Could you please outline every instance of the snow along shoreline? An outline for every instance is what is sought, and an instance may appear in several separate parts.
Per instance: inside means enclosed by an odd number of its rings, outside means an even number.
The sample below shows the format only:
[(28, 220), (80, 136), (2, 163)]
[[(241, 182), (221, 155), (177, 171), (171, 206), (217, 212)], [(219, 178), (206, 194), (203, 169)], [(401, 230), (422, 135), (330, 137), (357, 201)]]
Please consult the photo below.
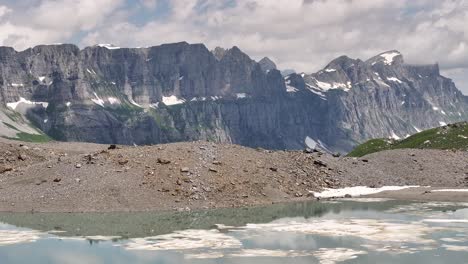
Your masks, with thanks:
[(321, 192), (312, 192), (316, 198), (323, 198), (344, 197), (350, 195), (353, 197), (356, 197), (368, 195), (375, 194), (386, 191), (397, 191), (412, 188), (418, 188), (421, 186), (386, 186), (378, 188), (372, 188), (364, 186), (357, 186), (355, 187), (349, 187), (337, 189), (326, 189)]

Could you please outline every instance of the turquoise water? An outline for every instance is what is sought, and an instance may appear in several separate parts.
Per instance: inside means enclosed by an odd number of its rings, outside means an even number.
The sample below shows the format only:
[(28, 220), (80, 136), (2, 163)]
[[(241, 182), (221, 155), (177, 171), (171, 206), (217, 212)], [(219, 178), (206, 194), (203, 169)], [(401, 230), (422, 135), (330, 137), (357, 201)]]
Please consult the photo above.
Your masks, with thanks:
[(320, 263), (324, 264), (345, 263), (468, 263), (468, 203), (421, 203), (374, 199), (361, 199), (314, 203), (303, 203), (242, 209), (225, 209), (187, 213), (123, 213), (101, 214), (24, 214), (0, 213), (0, 264), (19, 263), (59, 264), (89, 263), (93, 264), (114, 263), (262, 263)]

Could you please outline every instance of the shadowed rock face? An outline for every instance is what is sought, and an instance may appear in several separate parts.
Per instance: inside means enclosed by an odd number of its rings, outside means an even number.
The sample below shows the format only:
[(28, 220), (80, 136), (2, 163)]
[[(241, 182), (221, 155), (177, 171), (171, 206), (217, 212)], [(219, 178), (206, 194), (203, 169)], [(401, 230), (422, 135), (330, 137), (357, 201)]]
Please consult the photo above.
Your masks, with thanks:
[[(12, 102), (29, 101), (18, 105), (27, 108), (26, 116), (30, 122), (52, 137), (59, 140), (127, 144), (149, 144), (203, 139), (240, 144), (254, 147), (299, 149), (304, 147), (307, 137), (335, 151), (348, 151), (358, 143), (370, 138), (396, 136), (403, 137), (418, 130), (467, 119), (468, 113), (467, 100), (449, 79), (440, 76), (437, 65), (417, 66), (404, 64), (402, 56), (396, 50), (381, 54), (365, 62), (343, 56), (334, 60), (324, 69), (314, 74), (292, 74), (283, 78), (272, 61), (267, 58), (258, 63), (251, 59), (237, 47), (227, 50), (218, 48), (211, 52), (203, 45), (184, 42), (140, 49), (132, 49), (97, 46), (80, 49), (73, 45), (40, 46), (20, 52), (7, 47), (0, 47), (0, 99), (7, 108), (13, 108)], [(37, 104), (33, 102), (48, 102), (47, 106)]]
[(267, 57), (266, 57), (259, 61), (259, 62), (261, 69), (265, 72), (267, 72), (271, 70), (277, 69), (277, 67), (275, 63)]

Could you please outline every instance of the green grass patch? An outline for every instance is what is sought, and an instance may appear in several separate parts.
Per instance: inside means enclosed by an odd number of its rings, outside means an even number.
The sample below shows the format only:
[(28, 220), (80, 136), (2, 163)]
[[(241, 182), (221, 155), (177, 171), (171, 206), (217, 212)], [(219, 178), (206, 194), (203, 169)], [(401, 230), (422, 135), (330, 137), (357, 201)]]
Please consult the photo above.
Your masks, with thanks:
[(47, 135), (41, 134), (37, 135), (35, 134), (31, 134), (23, 132), (21, 132), (16, 134), (17, 137), (5, 137), (8, 139), (14, 140), (27, 142), (42, 143), (50, 142), (51, 140)]
[(391, 140), (385, 139), (372, 139), (363, 144), (359, 145), (348, 154), (349, 157), (361, 157), (368, 154), (390, 149), (392, 144)]
[(463, 122), (442, 127), (426, 130), (399, 141), (394, 141), (386, 139), (376, 139), (370, 140), (360, 145), (347, 155), (350, 157), (358, 157), (385, 150), (410, 148), (417, 149), (434, 149), (457, 150), (468, 150), (468, 122)]

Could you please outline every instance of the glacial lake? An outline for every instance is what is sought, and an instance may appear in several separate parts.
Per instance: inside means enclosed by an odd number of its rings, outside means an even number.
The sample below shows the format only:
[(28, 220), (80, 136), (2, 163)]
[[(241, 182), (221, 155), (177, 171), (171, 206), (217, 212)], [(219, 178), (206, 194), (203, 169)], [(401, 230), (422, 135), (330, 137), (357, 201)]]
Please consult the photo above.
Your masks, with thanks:
[(274, 264), (279, 263), (320, 263), (324, 264), (347, 263), (468, 263), (468, 203), (452, 203), (434, 202), (426, 203), (377, 199), (351, 199), (337, 201), (300, 203), (251, 208), (209, 210), (205, 211), (176, 213), (91, 213), (84, 214), (32, 213), (0, 213), (0, 264), (32, 263), (39, 264), (72, 264), (85, 263), (89, 264), (150, 263), (215, 263), (219, 264), (236, 263)]

